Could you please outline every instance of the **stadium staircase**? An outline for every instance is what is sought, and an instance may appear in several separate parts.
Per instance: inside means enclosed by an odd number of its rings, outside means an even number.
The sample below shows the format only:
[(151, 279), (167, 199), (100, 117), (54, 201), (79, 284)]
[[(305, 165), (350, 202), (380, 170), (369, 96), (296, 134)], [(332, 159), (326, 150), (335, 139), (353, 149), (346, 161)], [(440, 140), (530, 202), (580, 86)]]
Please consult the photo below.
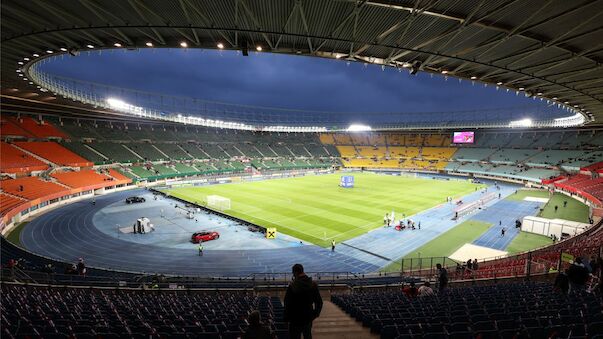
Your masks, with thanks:
[(346, 339), (369, 338), (379, 338), (378, 335), (370, 332), (369, 328), (363, 327), (361, 323), (357, 321), (349, 315), (344, 312), (338, 307), (330, 301), (324, 301), (322, 312), (320, 317), (315, 320), (313, 324), (313, 338), (322, 339)]
[(129, 147), (124, 144), (121, 144), (122, 148), (123, 147), (133, 154), (141, 160), (144, 160), (144, 158), (133, 150), (133, 149)]
[(42, 162), (43, 162), (51, 167), (56, 166), (56, 167), (60, 167), (60, 166), (36, 154), (12, 142), (11, 146), (32, 157)]

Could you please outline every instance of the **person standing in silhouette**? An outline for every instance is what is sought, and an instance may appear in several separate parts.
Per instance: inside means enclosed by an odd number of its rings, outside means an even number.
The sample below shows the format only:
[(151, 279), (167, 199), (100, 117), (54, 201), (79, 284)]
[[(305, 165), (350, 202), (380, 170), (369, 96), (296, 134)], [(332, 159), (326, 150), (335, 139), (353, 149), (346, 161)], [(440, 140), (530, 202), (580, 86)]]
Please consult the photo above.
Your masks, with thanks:
[(304, 339), (312, 339), (311, 333), (313, 320), (319, 317), (323, 304), (317, 284), (309, 277), (304, 272), (304, 267), (300, 264), (296, 264), (292, 266), (293, 280), (287, 288), (284, 300), (284, 320), (289, 323), (289, 334), (291, 339), (301, 339), (302, 335)]

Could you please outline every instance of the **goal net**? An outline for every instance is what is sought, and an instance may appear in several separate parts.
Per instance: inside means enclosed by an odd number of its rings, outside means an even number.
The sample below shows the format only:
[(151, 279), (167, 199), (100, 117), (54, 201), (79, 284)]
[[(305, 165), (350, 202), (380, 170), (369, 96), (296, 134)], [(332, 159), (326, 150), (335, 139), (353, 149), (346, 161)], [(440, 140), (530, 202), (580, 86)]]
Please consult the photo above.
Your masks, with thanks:
[(224, 197), (217, 195), (210, 195), (208, 196), (207, 197), (207, 207), (216, 210), (222, 211), (229, 210), (231, 207), (231, 202), (229, 198)]

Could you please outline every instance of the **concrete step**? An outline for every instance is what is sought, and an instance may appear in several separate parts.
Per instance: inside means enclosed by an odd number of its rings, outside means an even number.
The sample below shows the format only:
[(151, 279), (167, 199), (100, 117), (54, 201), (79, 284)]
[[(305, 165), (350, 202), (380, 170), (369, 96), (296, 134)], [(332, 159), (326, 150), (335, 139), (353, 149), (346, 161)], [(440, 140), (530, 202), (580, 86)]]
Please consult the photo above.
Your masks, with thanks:
[(321, 316), (314, 321), (312, 333), (314, 338), (323, 339), (343, 339), (374, 338), (378, 338), (378, 335), (372, 334), (368, 328), (363, 327), (361, 323), (356, 321), (338, 307), (329, 301), (324, 301), (323, 308)]

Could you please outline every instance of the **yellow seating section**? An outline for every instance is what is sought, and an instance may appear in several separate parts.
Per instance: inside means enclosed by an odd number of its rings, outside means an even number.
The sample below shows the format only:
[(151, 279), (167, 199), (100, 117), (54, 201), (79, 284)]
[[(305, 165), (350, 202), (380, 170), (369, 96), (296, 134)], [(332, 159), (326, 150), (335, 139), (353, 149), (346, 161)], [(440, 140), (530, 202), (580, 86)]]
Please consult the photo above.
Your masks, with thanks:
[(337, 133), (338, 134), (333, 134), (333, 137), (335, 141), (335, 144), (342, 145), (353, 145), (352, 140), (349, 134), (345, 134)]
[(336, 147), (341, 155), (342, 158), (352, 158), (357, 156), (355, 147), (353, 146), (336, 146)]
[(425, 159), (448, 160), (456, 151), (456, 148), (446, 147), (423, 147), (422, 150), (422, 157)]
[(371, 158), (375, 157), (380, 158), (387, 157), (387, 148), (383, 146), (384, 147), (378, 147), (376, 148), (372, 146), (357, 146), (356, 149), (358, 150), (358, 154), (362, 157), (366, 157)]
[(351, 134), (350, 137), (353, 144), (358, 145), (375, 145), (368, 140), (370, 139), (368, 134), (361, 133), (359, 134)]
[(411, 158), (418, 157), (420, 149), (417, 147), (389, 147), (390, 157), (395, 158)]
[(335, 142), (334, 137), (333, 139), (333, 134), (328, 133), (324, 133), (319, 135), (319, 140), (320, 138), (321, 143), (326, 144), (334, 144)]

